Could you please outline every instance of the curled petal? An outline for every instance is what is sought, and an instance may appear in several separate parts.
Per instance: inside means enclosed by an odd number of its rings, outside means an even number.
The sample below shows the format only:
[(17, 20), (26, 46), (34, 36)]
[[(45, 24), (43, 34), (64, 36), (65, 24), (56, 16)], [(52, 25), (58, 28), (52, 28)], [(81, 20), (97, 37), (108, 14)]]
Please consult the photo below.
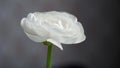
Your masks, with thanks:
[(52, 39), (48, 39), (46, 40), (52, 43), (62, 50), (63, 50), (63, 49), (62, 45), (58, 42)]

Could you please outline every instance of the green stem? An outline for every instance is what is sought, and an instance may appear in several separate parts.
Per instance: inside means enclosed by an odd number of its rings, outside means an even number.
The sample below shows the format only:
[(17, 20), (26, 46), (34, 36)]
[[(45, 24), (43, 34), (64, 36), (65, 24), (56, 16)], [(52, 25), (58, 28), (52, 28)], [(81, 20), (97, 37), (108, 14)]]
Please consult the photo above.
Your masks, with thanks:
[(46, 41), (44, 42), (43, 43), (43, 44), (48, 46), (47, 57), (46, 68), (51, 68), (52, 60), (52, 50), (53, 44), (50, 42)]
[(52, 46), (54, 45), (48, 45), (48, 46), (47, 59), (46, 68), (51, 68), (52, 56)]

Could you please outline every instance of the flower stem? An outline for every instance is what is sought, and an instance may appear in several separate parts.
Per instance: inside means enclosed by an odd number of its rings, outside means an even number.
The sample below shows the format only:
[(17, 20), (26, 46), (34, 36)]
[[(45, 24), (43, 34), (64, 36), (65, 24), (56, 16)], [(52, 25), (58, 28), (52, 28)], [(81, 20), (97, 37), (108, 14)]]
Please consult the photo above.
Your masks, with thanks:
[(44, 42), (43, 43), (43, 44), (48, 46), (47, 57), (46, 68), (51, 68), (52, 60), (52, 50), (53, 44), (50, 42), (46, 41)]
[(46, 68), (51, 68), (52, 56), (52, 45), (48, 45), (48, 46), (47, 59)]

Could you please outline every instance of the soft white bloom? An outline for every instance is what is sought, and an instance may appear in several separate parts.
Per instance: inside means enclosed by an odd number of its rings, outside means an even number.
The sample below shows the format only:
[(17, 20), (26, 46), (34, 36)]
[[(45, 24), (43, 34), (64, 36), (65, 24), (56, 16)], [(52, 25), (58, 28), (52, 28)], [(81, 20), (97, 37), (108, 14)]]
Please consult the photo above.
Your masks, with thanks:
[(74, 15), (64, 12), (51, 11), (49, 12), (39, 12), (29, 13), (27, 17), (23, 18), (21, 21), (21, 25), (24, 30), (25, 34), (32, 40), (36, 42), (41, 42), (48, 41), (52, 43), (58, 47), (62, 50), (63, 50), (61, 43), (64, 44), (74, 44), (79, 43), (85, 40), (86, 36), (84, 34), (84, 30), (81, 23), (77, 21), (77, 19)]

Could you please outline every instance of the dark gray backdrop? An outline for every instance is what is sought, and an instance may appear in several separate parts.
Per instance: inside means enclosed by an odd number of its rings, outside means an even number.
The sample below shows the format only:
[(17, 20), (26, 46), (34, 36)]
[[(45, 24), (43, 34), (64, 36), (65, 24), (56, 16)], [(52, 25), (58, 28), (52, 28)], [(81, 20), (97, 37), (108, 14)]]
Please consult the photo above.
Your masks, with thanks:
[(0, 68), (45, 68), (45, 63), (47, 47), (40, 44), (34, 42), (27, 38), (22, 29), (20, 26), (20, 20), (28, 14), (28, 13), (38, 11), (49, 11), (53, 10), (64, 11), (71, 13), (78, 17), (78, 20), (82, 23), (85, 30), (85, 33), (87, 37), (86, 41), (76, 45), (63, 45), (64, 49), (63, 51), (59, 50), (59, 48), (55, 47), (54, 46), (53, 63), (53, 68), (119, 68), (118, 65), (118, 57), (120, 45), (117, 43), (119, 43), (118, 34), (118, 23), (119, 17), (118, 19), (119, 13), (118, 15), (119, 9), (119, 5), (117, 1), (118, 0), (0, 0)]

